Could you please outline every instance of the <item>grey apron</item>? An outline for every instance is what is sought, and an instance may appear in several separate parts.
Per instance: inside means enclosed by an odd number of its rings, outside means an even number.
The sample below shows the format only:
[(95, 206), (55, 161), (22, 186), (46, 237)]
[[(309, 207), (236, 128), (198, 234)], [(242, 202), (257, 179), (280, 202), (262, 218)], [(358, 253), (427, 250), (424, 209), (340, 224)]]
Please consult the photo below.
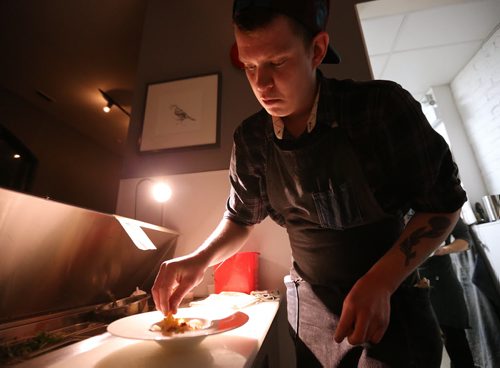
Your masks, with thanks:
[[(373, 195), (348, 137), (342, 128), (317, 125), (311, 134), (310, 142), (298, 148), (286, 149), (284, 143), (275, 139), (270, 145), (267, 157), (266, 180), (267, 192), (271, 206), (284, 220), (289, 237), (294, 261), (287, 287), (288, 317), (296, 342), (298, 366), (309, 367), (439, 367), (442, 347), (436, 322), (431, 310), (427, 291), (412, 287), (414, 281), (413, 277), (395, 293), (392, 302), (391, 325), (382, 342), (373, 347), (355, 347), (348, 344), (346, 339), (341, 345), (334, 342), (333, 336), (345, 297), (354, 283), (394, 244), (402, 229), (402, 219), (398, 216), (390, 216), (382, 210)], [(412, 313), (411, 318), (405, 317), (404, 313)]]

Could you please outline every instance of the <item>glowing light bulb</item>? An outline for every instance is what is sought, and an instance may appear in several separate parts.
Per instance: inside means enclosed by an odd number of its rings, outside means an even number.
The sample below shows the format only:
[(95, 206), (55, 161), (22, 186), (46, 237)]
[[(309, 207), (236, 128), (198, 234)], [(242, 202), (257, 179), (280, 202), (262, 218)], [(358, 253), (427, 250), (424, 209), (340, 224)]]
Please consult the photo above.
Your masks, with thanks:
[(108, 105), (107, 105), (103, 107), (103, 111), (106, 113), (109, 113), (111, 109), (112, 108)]
[(152, 189), (152, 194), (154, 199), (158, 202), (162, 203), (167, 201), (171, 198), (172, 194), (172, 191), (169, 185), (165, 183), (161, 182), (159, 182), (154, 185)]

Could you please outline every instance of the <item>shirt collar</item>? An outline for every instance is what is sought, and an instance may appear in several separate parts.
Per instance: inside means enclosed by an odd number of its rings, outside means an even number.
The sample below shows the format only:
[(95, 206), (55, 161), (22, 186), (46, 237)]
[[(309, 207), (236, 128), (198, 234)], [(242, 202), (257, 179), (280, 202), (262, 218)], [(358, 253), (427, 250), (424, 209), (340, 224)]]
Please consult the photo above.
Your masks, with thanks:
[[(313, 130), (316, 125), (317, 121), (317, 111), (320, 92), (320, 88), (319, 86), (316, 95), (310, 114), (308, 118), (306, 128), (307, 126), (307, 133), (309, 133)], [(281, 140), (283, 137), (285, 129), (285, 125), (281, 117), (272, 116), (272, 120), (274, 132), (276, 137)]]

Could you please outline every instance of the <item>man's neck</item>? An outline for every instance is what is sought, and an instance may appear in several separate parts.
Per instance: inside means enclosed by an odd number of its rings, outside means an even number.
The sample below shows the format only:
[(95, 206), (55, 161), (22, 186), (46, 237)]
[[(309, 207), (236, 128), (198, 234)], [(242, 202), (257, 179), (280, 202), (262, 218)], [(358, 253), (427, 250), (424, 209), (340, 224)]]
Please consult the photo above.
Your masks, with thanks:
[(307, 108), (303, 112), (293, 115), (287, 116), (282, 118), (282, 120), (288, 133), (295, 138), (297, 138), (304, 133), (307, 128), (308, 121), (311, 115), (312, 110), (315, 102), (318, 91), (318, 84), (317, 82), (315, 86), (307, 104)]
[(305, 114), (302, 114), (298, 116), (293, 116), (283, 117), (282, 119), (284, 123), (286, 131), (295, 138), (298, 138), (306, 130), (307, 126), (307, 121), (309, 116), (309, 112)]

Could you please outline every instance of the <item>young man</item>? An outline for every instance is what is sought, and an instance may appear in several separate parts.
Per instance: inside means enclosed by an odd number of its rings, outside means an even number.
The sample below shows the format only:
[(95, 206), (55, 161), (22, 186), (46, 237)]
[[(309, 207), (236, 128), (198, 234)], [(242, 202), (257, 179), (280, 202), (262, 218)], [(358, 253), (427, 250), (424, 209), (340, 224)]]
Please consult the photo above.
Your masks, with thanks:
[[(294, 263), (287, 284), (288, 317), (297, 347), (297, 365), (303, 367), (440, 367), (442, 346), (437, 324), (433, 315), (426, 290), (414, 286), (418, 281), (414, 270), (438, 247), (454, 226), (465, 198), (447, 144), (428, 124), (416, 101), (396, 83), (379, 81), (367, 82), (339, 81), (324, 78), (317, 68), (322, 62), (339, 63), (340, 57), (329, 45), (329, 38), (325, 30), (329, 8), (327, 0), (235, 0), (233, 11), (236, 42), (250, 85), (263, 109), (243, 122), (236, 130), (230, 168), (231, 190), (224, 218), (209, 238), (192, 254), (162, 263), (152, 291), (157, 308), (164, 312), (175, 311), (183, 296), (201, 281), (207, 268), (222, 261), (240, 249), (253, 227), (268, 215), (288, 231)], [(417, 211), (407, 226), (403, 227), (403, 215), (411, 208)]]

